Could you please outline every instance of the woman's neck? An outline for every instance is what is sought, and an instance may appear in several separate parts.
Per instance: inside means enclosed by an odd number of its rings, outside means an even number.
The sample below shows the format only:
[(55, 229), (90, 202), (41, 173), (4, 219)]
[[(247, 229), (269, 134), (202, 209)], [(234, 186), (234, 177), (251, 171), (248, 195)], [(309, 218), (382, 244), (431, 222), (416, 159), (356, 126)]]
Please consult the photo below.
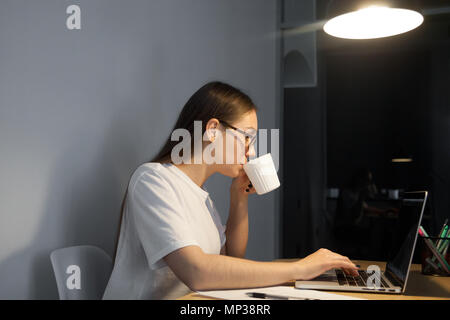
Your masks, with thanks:
[(192, 181), (200, 187), (202, 187), (206, 180), (212, 175), (216, 172), (212, 165), (203, 164), (187, 164), (181, 163), (183, 164), (174, 164), (177, 168), (184, 172)]

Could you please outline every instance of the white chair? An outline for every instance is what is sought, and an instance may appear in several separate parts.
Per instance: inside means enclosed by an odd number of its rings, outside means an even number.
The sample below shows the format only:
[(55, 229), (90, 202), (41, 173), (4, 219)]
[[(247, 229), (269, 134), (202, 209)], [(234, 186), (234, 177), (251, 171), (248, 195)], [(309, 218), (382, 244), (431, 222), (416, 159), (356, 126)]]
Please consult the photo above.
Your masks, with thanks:
[(51, 252), (50, 257), (56, 280), (60, 300), (98, 300), (102, 298), (105, 289), (112, 271), (113, 265), (111, 257), (103, 250), (97, 247), (88, 245), (82, 245), (58, 249)]

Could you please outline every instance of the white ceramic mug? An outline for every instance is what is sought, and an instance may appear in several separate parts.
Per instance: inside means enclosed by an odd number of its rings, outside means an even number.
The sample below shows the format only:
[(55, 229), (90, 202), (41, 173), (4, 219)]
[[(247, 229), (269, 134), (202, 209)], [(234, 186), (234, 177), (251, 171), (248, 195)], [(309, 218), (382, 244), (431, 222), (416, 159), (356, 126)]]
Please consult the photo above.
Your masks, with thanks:
[(255, 189), (257, 194), (260, 195), (267, 193), (279, 187), (280, 183), (271, 154), (267, 152), (267, 154), (251, 160), (248, 163), (244, 164), (243, 168), (250, 180)]

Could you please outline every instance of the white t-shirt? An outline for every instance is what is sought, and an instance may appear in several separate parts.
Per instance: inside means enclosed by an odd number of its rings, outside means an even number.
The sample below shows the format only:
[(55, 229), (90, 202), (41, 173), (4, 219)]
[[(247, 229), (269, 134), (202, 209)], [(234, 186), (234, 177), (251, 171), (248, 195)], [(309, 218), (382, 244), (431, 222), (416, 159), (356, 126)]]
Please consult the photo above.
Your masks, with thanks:
[(173, 251), (186, 246), (193, 245), (199, 246), (206, 254), (220, 254), (221, 247), (225, 244), (225, 227), (222, 223), (219, 215), (207, 191), (196, 184), (182, 171), (172, 164), (146, 163), (138, 167), (130, 179), (120, 233), (115, 263), (113, 270), (102, 299), (174, 299), (191, 292), (187, 286), (178, 279), (162, 258)]

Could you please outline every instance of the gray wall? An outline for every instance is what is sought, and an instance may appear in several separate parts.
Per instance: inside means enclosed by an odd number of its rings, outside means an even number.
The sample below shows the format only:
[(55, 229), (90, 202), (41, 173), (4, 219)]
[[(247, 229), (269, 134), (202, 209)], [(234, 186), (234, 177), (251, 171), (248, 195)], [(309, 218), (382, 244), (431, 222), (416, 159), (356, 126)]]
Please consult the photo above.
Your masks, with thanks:
[[(0, 299), (52, 299), (58, 296), (49, 258), (50, 252), (56, 248), (85, 244), (97, 245), (112, 255), (121, 202), (129, 177), (137, 166), (151, 158), (169, 134), (179, 112), (190, 95), (208, 80), (222, 80), (241, 88), (251, 96), (259, 108), (259, 128), (275, 128), (279, 104), (277, 100), (277, 46), (273, 34), (276, 29), (276, 0), (174, 0), (130, 1), (104, 0), (74, 1), (42, 0), (38, 1), (2, 0), (0, 6), (0, 289)], [(262, 196), (253, 196), (250, 202), (250, 231), (248, 258), (269, 260), (278, 256), (276, 192)], [(228, 214), (228, 189), (231, 179), (215, 175), (207, 184), (225, 221)], [(67, 30), (66, 25), (66, 7), (77, 3), (81, 8), (81, 30)]]

